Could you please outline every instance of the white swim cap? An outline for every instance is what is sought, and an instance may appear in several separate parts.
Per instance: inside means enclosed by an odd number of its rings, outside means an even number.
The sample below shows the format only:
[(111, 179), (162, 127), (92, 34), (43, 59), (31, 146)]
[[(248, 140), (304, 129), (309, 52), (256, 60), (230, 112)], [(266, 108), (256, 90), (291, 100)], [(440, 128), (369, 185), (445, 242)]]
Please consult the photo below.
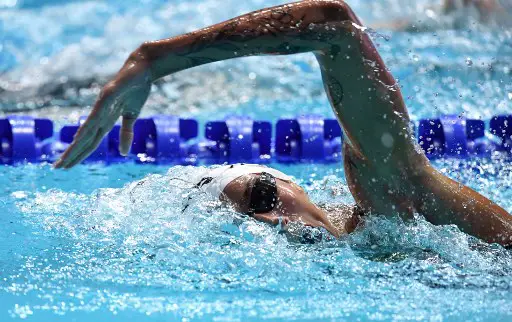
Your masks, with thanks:
[(291, 181), (290, 177), (278, 170), (261, 165), (253, 164), (234, 164), (230, 165), (222, 166), (210, 169), (207, 169), (195, 178), (193, 182), (202, 190), (216, 197), (220, 197), (225, 187), (234, 180), (244, 175), (251, 174), (258, 174), (264, 172), (268, 173), (279, 179), (286, 181)]

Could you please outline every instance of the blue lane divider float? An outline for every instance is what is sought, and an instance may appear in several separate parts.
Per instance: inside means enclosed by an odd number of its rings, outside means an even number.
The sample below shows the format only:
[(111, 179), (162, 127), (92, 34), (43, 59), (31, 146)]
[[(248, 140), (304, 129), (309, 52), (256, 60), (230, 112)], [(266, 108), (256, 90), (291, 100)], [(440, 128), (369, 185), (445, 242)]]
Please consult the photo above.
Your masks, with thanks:
[(494, 135), (501, 139), (501, 143), (497, 145), (497, 150), (512, 153), (512, 115), (500, 115), (493, 117), (490, 121), (490, 132)]
[[(131, 153), (138, 156), (137, 162), (182, 163), (188, 163), (193, 157), (194, 143), (190, 141), (198, 136), (198, 121), (191, 119), (182, 119), (176, 116), (164, 115), (157, 115), (157, 116), (137, 120), (134, 126), (134, 138), (131, 150)], [(109, 135), (113, 153), (118, 158), (122, 158), (119, 153), (118, 147), (119, 141), (119, 132), (120, 128), (118, 125)]]
[[(189, 158), (189, 145), (187, 141), (198, 136), (198, 124), (196, 120), (188, 119), (181, 119), (175, 116), (165, 115), (158, 115), (150, 118), (146, 118), (138, 119), (134, 126), (134, 138), (131, 149), (132, 158), (135, 156), (137, 162), (143, 163), (162, 162), (164, 163), (169, 162), (186, 163), (187, 158)], [(120, 126), (116, 125), (101, 142), (98, 147), (84, 162), (104, 162), (113, 163), (126, 161), (128, 159), (120, 155), (119, 148), (119, 138)], [(60, 132), (60, 141), (67, 145), (71, 143), (80, 125), (85, 121), (86, 117), (81, 117), (78, 124), (74, 125), (64, 126)]]
[(200, 143), (197, 147), (196, 154), (198, 158), (213, 163), (220, 163), (227, 162), (231, 163), (242, 162), (265, 163), (271, 158), (272, 123), (265, 121), (255, 121), (247, 117), (234, 116), (230, 116), (222, 121), (215, 121), (206, 123), (205, 130), (205, 140)]
[(282, 119), (277, 122), (276, 127), (275, 154), (278, 162), (296, 162), (300, 161), (313, 162), (333, 162), (341, 159), (342, 133), (341, 128), (336, 120), (332, 119), (325, 119), (321, 116), (307, 115), (294, 119)]
[(48, 119), (35, 118), (28, 116), (10, 116), (4, 119), (0, 119), (0, 164), (10, 164), (18, 162), (41, 162), (49, 159), (51, 155), (51, 142), (46, 141), (53, 136), (53, 123)]
[[(256, 121), (247, 117), (230, 116), (223, 120), (207, 122), (204, 129), (204, 138), (199, 138), (199, 123), (193, 119), (182, 119), (176, 116), (158, 115), (137, 120), (134, 127), (134, 139), (129, 157), (122, 157), (118, 150), (120, 126), (116, 125), (101, 142), (97, 149), (86, 161), (110, 163), (122, 162), (184, 164), (239, 162), (265, 163), (273, 160), (279, 162), (338, 162), (341, 158), (343, 133), (336, 119), (328, 119), (315, 115), (306, 115), (293, 119), (279, 119), (275, 126), (275, 136), (272, 136), (272, 123), (265, 121)], [(450, 115), (434, 119), (423, 119), (416, 125), (418, 142), (430, 159), (451, 157), (464, 158), (476, 156), (489, 157), (496, 152), (508, 155), (512, 155), (512, 115), (497, 115), (488, 122)], [(9, 116), (0, 120), (0, 164), (13, 164), (23, 162), (54, 162), (71, 142), (80, 125), (86, 118), (81, 118), (77, 124), (64, 126), (59, 133), (54, 133), (54, 127), (51, 120), (24, 116)]]
[[(64, 143), (66, 146), (72, 143), (74, 137), (79, 128), (85, 121), (87, 117), (80, 117), (78, 124), (71, 125), (67, 125), (62, 128), (60, 132), (60, 142)], [(103, 138), (96, 150), (84, 161), (86, 162), (97, 161), (101, 161), (108, 162), (109, 158), (108, 135), (104, 138)]]
[(486, 156), (491, 154), (495, 149), (493, 143), (485, 138), (485, 122), (481, 120), (468, 119), (454, 115), (447, 115), (437, 119), (424, 119), (419, 121), (418, 132), (418, 139), (419, 143), (429, 158), (453, 157), (464, 158), (471, 156)]

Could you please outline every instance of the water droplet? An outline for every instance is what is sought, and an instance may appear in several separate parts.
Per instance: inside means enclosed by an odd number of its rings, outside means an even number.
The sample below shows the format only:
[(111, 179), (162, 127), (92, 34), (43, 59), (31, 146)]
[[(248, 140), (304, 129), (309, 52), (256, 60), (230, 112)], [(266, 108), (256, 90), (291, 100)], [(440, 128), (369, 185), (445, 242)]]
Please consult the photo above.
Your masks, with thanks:
[(389, 132), (388, 134), (387, 132), (383, 134), (381, 138), (381, 142), (385, 147), (389, 148), (393, 147), (394, 143), (394, 141), (393, 137)]
[(466, 64), (469, 68), (470, 67), (473, 65), (473, 62), (470, 57), (467, 57), (466, 60)]

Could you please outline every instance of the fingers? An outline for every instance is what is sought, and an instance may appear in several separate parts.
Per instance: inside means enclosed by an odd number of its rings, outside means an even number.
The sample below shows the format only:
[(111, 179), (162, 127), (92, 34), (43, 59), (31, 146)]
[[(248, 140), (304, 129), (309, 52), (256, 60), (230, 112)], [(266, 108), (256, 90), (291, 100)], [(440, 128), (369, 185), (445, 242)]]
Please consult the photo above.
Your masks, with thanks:
[(105, 104), (110, 103), (108, 96), (104, 95), (105, 90), (103, 90), (91, 113), (87, 119), (80, 127), (75, 135), (72, 143), (61, 156), (53, 165), (55, 169), (64, 168), (69, 168), (69, 164), (78, 158), (76, 157), (83, 153), (81, 152), (89, 146), (96, 136), (101, 125), (101, 121), (105, 116), (105, 109), (103, 108)]
[[(76, 158), (80, 153), (82, 151), (91, 143), (95, 136), (97, 132), (89, 131), (85, 134), (79, 139), (77, 134), (72, 143), (61, 156), (58, 161), (54, 163), (54, 168), (58, 169), (61, 168), (66, 168), (69, 163), (76, 159)], [(86, 132), (81, 132), (84, 133)]]
[(66, 163), (61, 166), (65, 169), (68, 169), (74, 166), (82, 161), (86, 158), (93, 152), (94, 152), (101, 142), (105, 134), (105, 131), (101, 130), (99, 130), (93, 138), (93, 139), (89, 141), (88, 145), (77, 151), (80, 151), (76, 154), (75, 154), (73, 158), (68, 158)]
[(73, 143), (68, 148), (58, 162), (55, 163), (55, 168), (63, 168), (68, 169), (79, 163), (89, 156), (93, 152), (94, 152), (101, 142), (106, 133), (113, 127), (120, 114), (117, 113), (110, 116), (103, 128), (99, 128), (95, 132), (90, 131), (85, 134), (81, 135), (79, 130), (75, 136)]
[(132, 144), (134, 134), (133, 133), (133, 127), (136, 120), (136, 118), (127, 116), (123, 116), (121, 129), (119, 134), (120, 136), (119, 147), (119, 151), (122, 156), (126, 156), (129, 152)]
[(62, 159), (58, 159), (55, 163), (54, 161), (53, 167), (56, 169), (58, 169), (62, 168), (63, 164), (63, 160)]
[[(126, 156), (130, 149), (133, 138), (133, 125), (139, 112), (144, 102), (140, 98), (146, 99), (150, 88), (150, 84), (145, 84), (148, 86), (133, 86), (124, 88), (122, 83), (116, 82), (111, 82), (104, 87), (90, 115), (77, 132), (72, 143), (54, 165), (55, 168), (70, 168), (83, 160), (96, 149), (105, 134), (112, 129), (116, 121), (122, 114), (131, 116), (124, 116), (120, 136), (119, 150), (121, 155)], [(127, 107), (127, 102), (131, 103)]]

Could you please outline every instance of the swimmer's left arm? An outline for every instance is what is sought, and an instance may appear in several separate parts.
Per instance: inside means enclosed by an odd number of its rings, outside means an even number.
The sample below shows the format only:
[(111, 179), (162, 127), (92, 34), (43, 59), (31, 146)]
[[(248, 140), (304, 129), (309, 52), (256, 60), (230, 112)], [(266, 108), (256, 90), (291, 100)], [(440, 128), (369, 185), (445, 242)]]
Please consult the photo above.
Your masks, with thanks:
[[(84, 159), (97, 148), (103, 137), (113, 126), (119, 117), (123, 116), (119, 149), (122, 155), (126, 155), (129, 151), (133, 137), (133, 125), (148, 96), (152, 82), (166, 75), (204, 64), (238, 57), (254, 55), (283, 55), (307, 52), (317, 52), (340, 51), (340, 42), (353, 37), (355, 33), (353, 24), (361, 25), (360, 21), (346, 3), (340, 0), (309, 0), (268, 8), (244, 15), (213, 26), (180, 36), (162, 40), (144, 43), (132, 53), (116, 76), (103, 89), (88, 118), (76, 134), (72, 144), (55, 164), (55, 168), (70, 168)], [(383, 77), (390, 77), (388, 73), (382, 73)], [(375, 59), (380, 60), (379, 55)]]
[(346, 37), (343, 33), (345, 25), (355, 22), (362, 26), (358, 18), (343, 1), (333, 0), (322, 0), (318, 1), (303, 1), (264, 9), (240, 16), (212, 26), (179, 36), (162, 40), (145, 42), (134, 52), (138, 52), (149, 61), (153, 81), (176, 72), (209, 63), (246, 56), (263, 55), (285, 55), (308, 52), (320, 52), (328, 49), (334, 45), (339, 45), (339, 40)]

